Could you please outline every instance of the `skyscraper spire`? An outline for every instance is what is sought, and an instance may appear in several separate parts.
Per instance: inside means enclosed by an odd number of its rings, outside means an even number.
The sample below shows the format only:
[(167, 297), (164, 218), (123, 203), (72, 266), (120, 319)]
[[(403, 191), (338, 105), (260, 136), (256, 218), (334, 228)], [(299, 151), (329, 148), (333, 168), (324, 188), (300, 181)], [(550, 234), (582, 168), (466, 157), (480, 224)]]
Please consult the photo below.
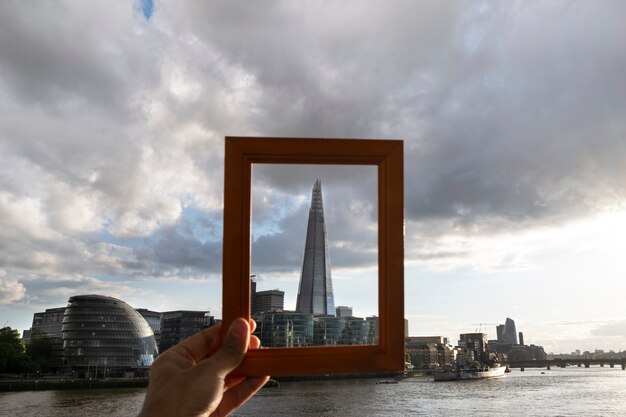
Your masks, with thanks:
[(298, 291), (296, 311), (319, 315), (335, 315), (334, 297), (333, 292), (329, 257), (322, 196), (321, 183), (318, 178), (313, 187), (308, 223), (302, 271)]

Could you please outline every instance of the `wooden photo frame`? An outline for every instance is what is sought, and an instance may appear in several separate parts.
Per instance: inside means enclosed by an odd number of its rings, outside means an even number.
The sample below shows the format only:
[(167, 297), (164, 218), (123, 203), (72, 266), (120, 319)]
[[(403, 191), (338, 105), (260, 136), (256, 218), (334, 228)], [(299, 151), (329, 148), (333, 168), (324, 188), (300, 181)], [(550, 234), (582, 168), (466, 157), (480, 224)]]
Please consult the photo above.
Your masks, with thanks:
[(400, 371), (404, 369), (404, 253), (403, 140), (327, 139), (248, 137), (225, 137), (225, 150), (223, 252), (223, 332), (227, 330), (231, 322), (238, 317), (250, 317), (251, 203), (252, 164), (279, 164), (368, 165), (377, 166), (378, 190), (378, 345), (323, 346), (259, 349), (249, 351), (239, 368), (234, 372), (238, 375), (255, 376), (269, 375), (276, 376), (319, 374)]

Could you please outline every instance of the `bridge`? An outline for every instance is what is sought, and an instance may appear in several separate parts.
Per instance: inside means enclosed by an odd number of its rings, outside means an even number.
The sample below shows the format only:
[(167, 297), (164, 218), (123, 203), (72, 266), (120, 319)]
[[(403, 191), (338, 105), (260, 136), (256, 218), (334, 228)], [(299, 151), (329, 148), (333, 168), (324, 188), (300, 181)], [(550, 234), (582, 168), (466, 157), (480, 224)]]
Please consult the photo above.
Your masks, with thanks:
[(592, 365), (598, 365), (602, 367), (607, 365), (613, 368), (617, 365), (621, 366), (621, 370), (626, 370), (626, 358), (606, 359), (579, 359), (569, 358), (565, 359), (559, 358), (553, 358), (555, 359), (539, 360), (509, 361), (508, 365), (512, 368), (547, 368), (548, 370), (552, 367), (559, 367), (564, 368), (567, 366), (575, 366), (588, 368)]

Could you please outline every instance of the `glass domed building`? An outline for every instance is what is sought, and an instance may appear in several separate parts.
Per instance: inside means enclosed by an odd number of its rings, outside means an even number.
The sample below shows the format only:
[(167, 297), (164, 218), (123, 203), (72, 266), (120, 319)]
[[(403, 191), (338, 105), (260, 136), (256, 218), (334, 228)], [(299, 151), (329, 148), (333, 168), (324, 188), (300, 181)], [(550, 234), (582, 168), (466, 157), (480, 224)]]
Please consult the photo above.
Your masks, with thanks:
[(70, 297), (63, 319), (62, 329), (63, 351), (63, 361), (67, 372), (72, 373), (78, 377), (95, 377), (122, 376), (130, 373), (141, 374), (150, 367), (157, 353), (157, 348), (153, 332), (144, 318), (134, 309), (123, 301), (110, 297), (98, 295), (81, 295)]

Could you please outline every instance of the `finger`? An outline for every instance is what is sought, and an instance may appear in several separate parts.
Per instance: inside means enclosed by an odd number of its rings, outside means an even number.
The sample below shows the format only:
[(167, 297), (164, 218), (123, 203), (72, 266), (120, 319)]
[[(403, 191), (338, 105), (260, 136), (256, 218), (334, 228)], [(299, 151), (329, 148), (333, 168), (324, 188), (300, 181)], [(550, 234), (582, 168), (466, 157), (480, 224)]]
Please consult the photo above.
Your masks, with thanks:
[(257, 325), (255, 320), (251, 318), (249, 320), (250, 330), (251, 335), (256, 329)]
[(221, 324), (218, 324), (207, 329), (205, 329), (189, 337), (173, 347), (169, 349), (172, 353), (175, 353), (195, 363), (200, 361), (213, 353), (219, 347), (221, 340)]
[(249, 329), (249, 325), (247, 321), (241, 318), (237, 318), (231, 324), (223, 344), (221, 348), (212, 356), (199, 364), (201, 366), (211, 368), (214, 373), (223, 378), (240, 364), (248, 348), (250, 338)]
[(249, 350), (255, 349), (259, 349), (261, 344), (259, 338), (255, 336), (251, 336), (250, 338), (249, 345)]
[[(225, 389), (228, 389), (238, 384), (246, 378), (245, 376), (238, 376), (228, 375), (225, 379)], [(256, 349), (260, 348), (260, 343), (259, 339), (255, 336), (251, 336), (249, 344), (249, 350)]]
[(244, 403), (260, 389), (262, 388), (269, 379), (269, 375), (262, 377), (254, 377), (246, 378), (237, 385), (232, 387), (226, 391), (219, 406), (211, 416), (226, 416)]

